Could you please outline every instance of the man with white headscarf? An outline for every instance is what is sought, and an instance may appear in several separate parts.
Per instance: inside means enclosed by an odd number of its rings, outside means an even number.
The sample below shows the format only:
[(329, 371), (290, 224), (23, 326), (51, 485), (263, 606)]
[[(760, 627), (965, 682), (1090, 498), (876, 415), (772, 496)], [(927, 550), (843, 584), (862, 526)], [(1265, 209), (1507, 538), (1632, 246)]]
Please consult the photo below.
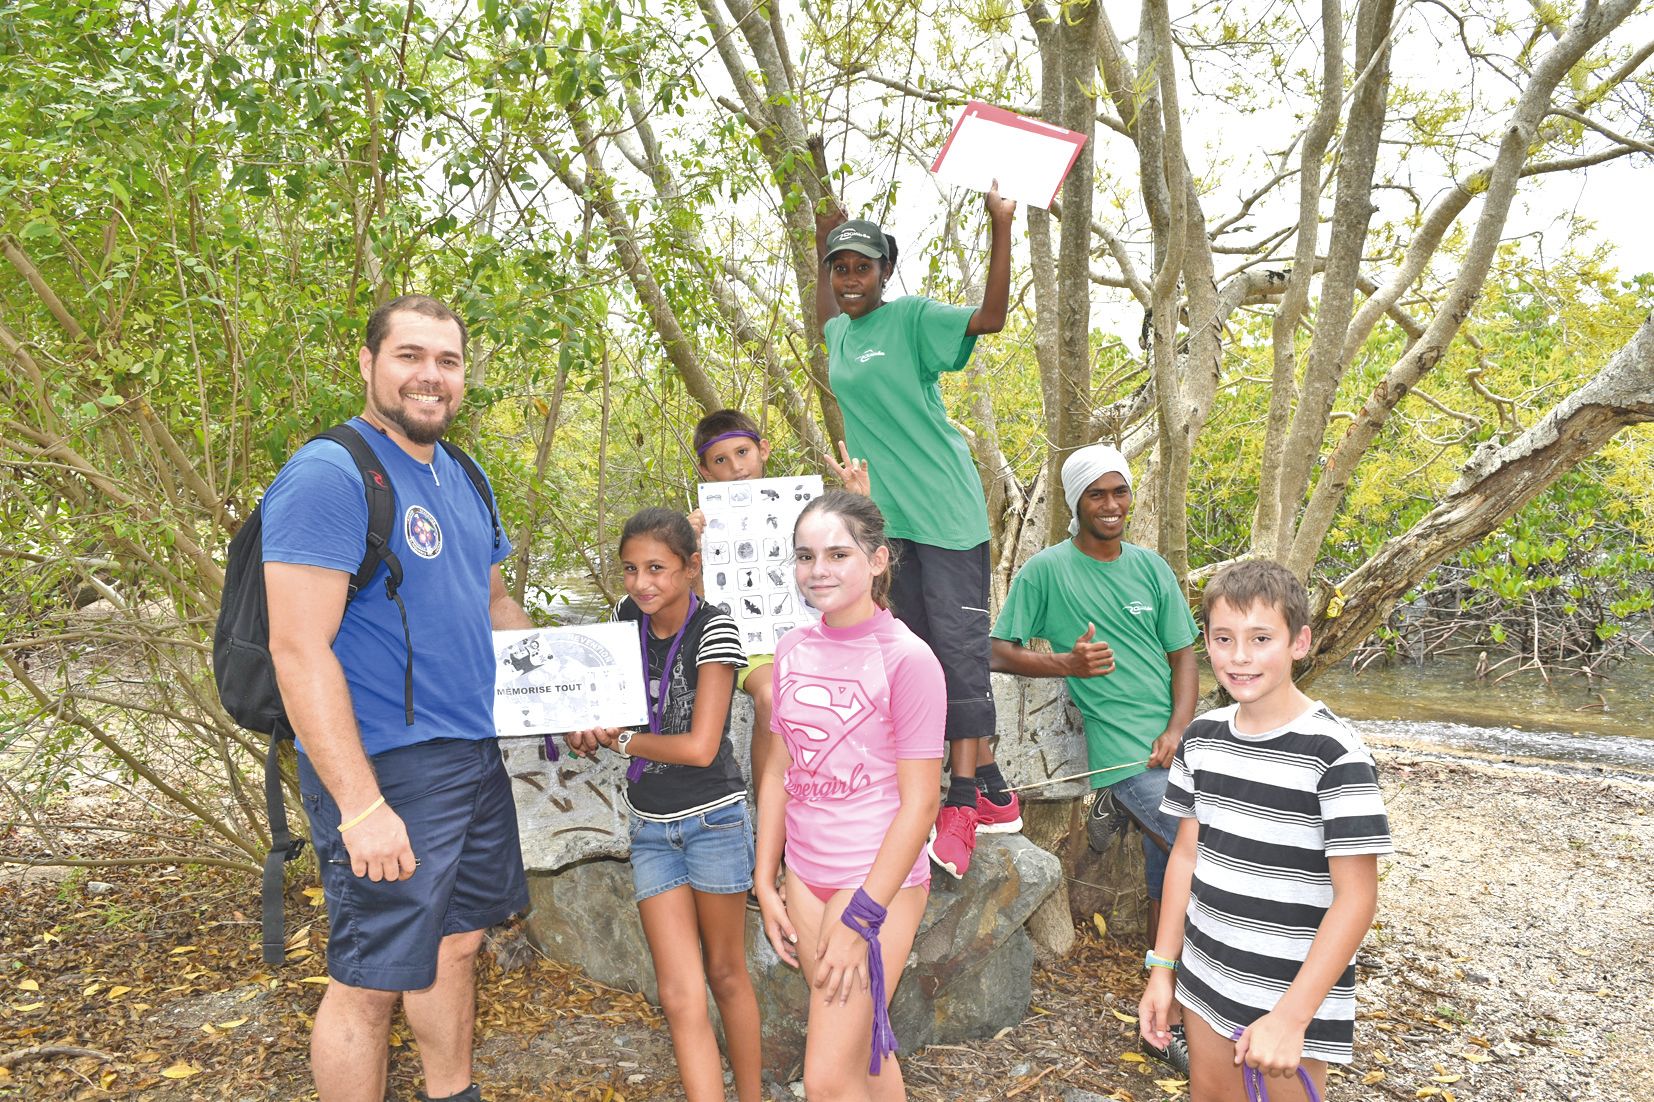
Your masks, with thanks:
[[(1031, 677), (1065, 677), (1070, 696), (1084, 720), (1089, 762), (1097, 795), (1092, 816), (1100, 824), (1125, 814), (1142, 826), (1145, 873), (1150, 901), (1149, 940), (1158, 926), (1160, 889), (1178, 821), (1159, 810), (1173, 756), (1199, 697), (1195, 622), (1175, 574), (1160, 555), (1123, 539), (1132, 503), (1131, 472), (1122, 453), (1101, 443), (1076, 450), (1062, 467), (1063, 492), (1073, 517), (1069, 539), (1035, 554), (1015, 577), (992, 632), (991, 669)], [(1026, 646), (1034, 638), (1047, 640), (1053, 653), (1036, 652)], [(1177, 1055), (1157, 1049), (1153, 1054), (1177, 1066)], [(1180, 1068), (1187, 1071), (1186, 1046)]]

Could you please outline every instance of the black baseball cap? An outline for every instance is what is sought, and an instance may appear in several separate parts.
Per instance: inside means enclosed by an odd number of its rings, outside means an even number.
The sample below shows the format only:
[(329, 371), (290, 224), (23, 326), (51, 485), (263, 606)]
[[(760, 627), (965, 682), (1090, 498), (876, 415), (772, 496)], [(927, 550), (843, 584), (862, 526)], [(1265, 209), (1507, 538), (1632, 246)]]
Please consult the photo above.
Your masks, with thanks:
[(825, 249), (828, 257), (840, 251), (851, 251), (863, 256), (876, 259), (891, 259), (891, 250), (887, 237), (875, 222), (855, 218), (845, 222), (836, 227), (827, 235)]

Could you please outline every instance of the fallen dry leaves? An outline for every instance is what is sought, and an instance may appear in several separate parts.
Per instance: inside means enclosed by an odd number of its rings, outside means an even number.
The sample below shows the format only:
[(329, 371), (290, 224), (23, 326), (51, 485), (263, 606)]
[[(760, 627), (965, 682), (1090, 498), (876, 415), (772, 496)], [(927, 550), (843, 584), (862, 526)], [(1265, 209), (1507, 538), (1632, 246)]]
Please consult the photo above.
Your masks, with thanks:
[[(32, 1045), (85, 1046), (113, 1057), (59, 1056), (22, 1062), (0, 1074), (0, 1098), (310, 1100), (307, 1038), (325, 986), (325, 921), (298, 882), (288, 898), (289, 964), (266, 970), (259, 957), (255, 878), (221, 870), (183, 870), (151, 875), (111, 871), (98, 874), (116, 889), (91, 901), (75, 881), (0, 886), (0, 910), (32, 920), (8, 923), (0, 941), (0, 1053)], [(1080, 1089), (1112, 1102), (1186, 1099), (1186, 1082), (1137, 1051), (1136, 1004), (1141, 982), (1140, 948), (1101, 937), (1085, 922), (1074, 955), (1056, 967), (1036, 969), (1034, 1002), (1024, 1023), (969, 1045), (938, 1045), (903, 1057), (911, 1099), (1013, 1098), (1051, 1102)], [(486, 953), (478, 986), (479, 1073), (495, 1102), (665, 1102), (681, 1098), (662, 1019), (641, 997), (603, 987), (530, 952), (525, 965), (506, 972)], [(392, 1036), (391, 1096), (411, 1098), (418, 1084), (418, 1055), (409, 1030), (399, 1017)], [(1434, 1096), (1446, 1100), (1449, 1080), (1439, 1068)], [(647, 1041), (641, 1059), (620, 1056)], [(1481, 1052), (1467, 1036), (1467, 1053)]]
[[(311, 1099), (307, 1050), (315, 1010), (325, 990), (325, 920), (303, 882), (291, 882), (288, 910), (289, 964), (274, 971), (263, 966), (259, 949), (258, 878), (229, 870), (175, 868), (164, 871), (101, 869), (95, 876), (114, 890), (88, 896), (78, 875), (55, 882), (38, 877), (0, 881), (0, 1027), (0, 1099), (206, 1099), (277, 1100)], [(677, 1089), (672, 1066), (635, 1068), (632, 1082), (613, 1067), (612, 1044), (598, 1054), (560, 1045), (564, 1065), (538, 1057), (536, 1048), (571, 1023), (600, 1026), (605, 1036), (620, 1026), (643, 1034), (665, 1033), (660, 1016), (637, 995), (609, 990), (532, 952), (517, 970), (502, 973), (486, 952), (479, 977), (478, 1048), (497, 1055), (479, 1066), (496, 1102), (647, 1102)], [(391, 1055), (391, 1097), (412, 1098), (419, 1083), (418, 1054), (399, 1015)]]
[[(289, 961), (281, 970), (265, 970), (258, 957), (257, 877), (224, 871), (177, 868), (158, 872), (98, 871), (114, 890), (91, 896), (79, 879), (0, 879), (0, 1100), (23, 1099), (295, 1100), (309, 1098), (308, 1033), (325, 985), (325, 916), (319, 891), (299, 880), (292, 884), (288, 905)], [(1474, 1102), (1581, 1097), (1542, 1082), (1551, 1069), (1585, 1064), (1555, 1019), (1529, 1012), (1494, 1013), (1503, 988), (1466, 980), (1464, 969), (1487, 966), (1437, 944), (1445, 935), (1400, 936), (1382, 924), (1364, 951), (1355, 1064), (1335, 1071), (1331, 1091), (1339, 1099)], [(1018, 1102), (1058, 1102), (1080, 1090), (1113, 1102), (1186, 1099), (1186, 1084), (1138, 1053), (1135, 1011), (1142, 984), (1140, 931), (1108, 929), (1106, 938), (1086, 916), (1072, 957), (1035, 973), (1033, 1003), (1024, 1021), (987, 1039), (902, 1053), (909, 1095), (916, 1102), (969, 1102), (1014, 1096)], [(602, 987), (535, 954), (501, 953), (527, 962), (508, 972), (486, 954), (479, 979), (478, 1070), (494, 1102), (672, 1102), (681, 1098), (663, 1022), (639, 997)], [(1392, 812), (1410, 849), (1404, 869), (1454, 853), (1452, 840), (1437, 844), (1428, 826), (1454, 807), (1466, 815), (1492, 808), (1490, 821), (1506, 833), (1546, 800), (1546, 787), (1430, 762), (1391, 760)], [(1554, 801), (1567, 814), (1554, 823), (1612, 822), (1645, 812), (1617, 808), (1618, 790), (1575, 785)], [(391, 1037), (391, 1097), (411, 1099), (418, 1084), (418, 1048), (400, 1018)], [(1614, 890), (1638, 894), (1648, 861), (1625, 862)], [(1612, 1009), (1603, 978), (1591, 972), (1573, 983)], [(1408, 900), (1418, 924), (1434, 915), (1423, 896)], [(1398, 886), (1387, 883), (1386, 911), (1398, 907)], [(1555, 937), (1554, 931), (1536, 926), (1529, 938)], [(1633, 842), (1644, 834), (1617, 826)], [(1523, 841), (1529, 859), (1540, 842)]]

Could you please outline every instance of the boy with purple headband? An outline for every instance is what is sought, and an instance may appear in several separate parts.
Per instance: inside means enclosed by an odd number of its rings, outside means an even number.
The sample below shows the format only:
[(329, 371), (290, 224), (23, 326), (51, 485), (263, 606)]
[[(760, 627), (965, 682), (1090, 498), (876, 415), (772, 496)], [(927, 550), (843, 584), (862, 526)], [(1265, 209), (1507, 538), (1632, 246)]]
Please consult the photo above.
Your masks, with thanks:
[[(696, 455), (696, 469), (703, 481), (720, 482), (766, 478), (766, 464), (772, 447), (752, 418), (740, 410), (725, 408), (706, 415), (695, 426), (692, 442)], [(752, 778), (761, 776), (773, 737), (770, 724), (773, 699), (773, 654), (749, 655), (747, 665), (738, 672), (735, 686), (753, 699), (754, 719), (751, 753)], [(846, 489), (870, 497), (867, 467), (863, 461), (850, 458), (842, 441), (839, 445), (844, 461), (824, 457)], [(705, 516), (698, 508), (688, 516), (698, 538), (704, 534)]]

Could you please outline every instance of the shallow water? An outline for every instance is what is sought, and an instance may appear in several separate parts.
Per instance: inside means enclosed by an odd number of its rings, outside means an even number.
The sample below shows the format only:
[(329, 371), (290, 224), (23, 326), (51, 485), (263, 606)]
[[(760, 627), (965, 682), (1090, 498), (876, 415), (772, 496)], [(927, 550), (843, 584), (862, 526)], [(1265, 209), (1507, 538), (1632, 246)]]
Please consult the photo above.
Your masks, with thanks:
[[(1421, 666), (1404, 662), (1374, 663), (1358, 674), (1345, 665), (1323, 674), (1307, 691), (1357, 726), (1364, 735), (1507, 755), (1579, 763), (1654, 768), (1654, 656), (1640, 656), (1612, 666), (1605, 678), (1552, 672), (1549, 683), (1535, 670), (1517, 672), (1520, 662), (1512, 661), (1478, 679), (1473, 658), (1435, 659)], [(606, 618), (610, 610), (584, 579), (538, 593), (537, 610), (565, 623), (586, 623)], [(1202, 692), (1212, 689), (1210, 671), (1202, 660)]]
[(1350, 723), (1365, 739), (1382, 739), (1473, 750), (1503, 756), (1634, 769), (1640, 772), (1654, 770), (1654, 740), (1621, 736), (1598, 736), (1566, 732), (1532, 731), (1509, 727), (1490, 727), (1427, 721), (1350, 719)]
[(1371, 667), (1358, 674), (1345, 667), (1324, 674), (1307, 690), (1367, 734), (1513, 755), (1598, 764), (1654, 767), (1654, 658), (1643, 656), (1617, 664), (1606, 678), (1552, 673), (1550, 684), (1536, 671), (1477, 679), (1474, 660), (1446, 659), (1419, 665), (1400, 663)]

